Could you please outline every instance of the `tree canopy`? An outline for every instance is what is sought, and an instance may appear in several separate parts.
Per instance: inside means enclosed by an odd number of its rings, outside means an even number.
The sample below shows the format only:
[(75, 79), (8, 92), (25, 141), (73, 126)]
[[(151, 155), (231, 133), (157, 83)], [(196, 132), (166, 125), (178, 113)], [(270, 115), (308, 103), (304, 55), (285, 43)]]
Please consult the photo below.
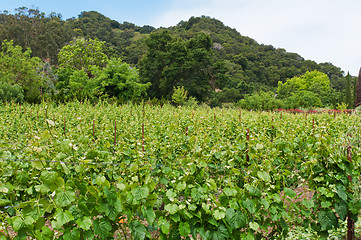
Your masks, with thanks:
[(104, 46), (105, 42), (93, 39), (76, 38), (67, 45), (62, 48), (59, 53), (59, 57), (58, 80), (57, 87), (60, 92), (59, 95), (61, 99), (66, 100), (74, 99), (83, 100), (87, 99), (92, 100), (101, 97), (112, 97), (120, 99), (124, 101), (138, 99), (146, 96), (146, 91), (151, 83), (142, 84), (139, 80), (138, 71), (134, 68), (118, 59), (109, 59), (105, 52)]
[(155, 97), (170, 97), (172, 93), (172, 89), (176, 86), (184, 86), (191, 96), (193, 96), (202, 101), (207, 100), (212, 89), (212, 82), (216, 81), (212, 75), (212, 71), (214, 68), (214, 61), (212, 57), (212, 49), (211, 51), (212, 42), (210, 38), (207, 34), (202, 33), (187, 40), (172, 37), (168, 31), (161, 31), (150, 35), (146, 42), (149, 49), (143, 58), (139, 65), (141, 72), (141, 77), (143, 81), (152, 83), (150, 90), (150, 96)]
[(96, 39), (89, 39), (87, 40), (83, 38), (76, 38), (67, 45), (62, 48), (59, 53), (59, 67), (70, 68), (80, 70), (85, 70), (83, 71), (88, 72), (92, 66), (104, 67), (108, 61), (108, 57), (104, 52), (104, 46), (105, 42), (100, 41)]
[[(329, 63), (317, 63), (310, 60), (306, 60), (296, 53), (290, 53), (284, 49), (258, 43), (253, 39), (242, 35), (234, 29), (226, 26), (220, 21), (207, 16), (193, 17), (172, 27), (157, 29), (149, 25), (139, 26), (125, 21), (121, 23), (111, 19), (95, 11), (85, 11), (80, 13), (78, 17), (65, 20), (57, 13), (46, 14), (38, 10), (20, 7), (12, 14), (7, 11), (0, 12), (0, 41), (13, 41), (13, 46), (19, 46), (23, 49), (31, 49), (30, 58), (37, 57), (50, 65), (46, 71), (40, 71), (46, 86), (40, 86), (40, 90), (51, 87), (54, 94), (65, 97), (64, 86), (76, 78), (72, 74), (78, 74), (79, 81), (94, 81), (96, 70), (103, 71), (110, 59), (122, 59), (123, 64), (127, 63), (130, 68), (139, 70), (139, 83), (147, 84), (148, 93), (147, 97), (170, 100), (174, 87), (183, 86), (190, 96), (213, 106), (220, 106), (224, 103), (236, 102), (250, 95), (266, 96), (268, 92), (278, 93), (278, 98), (285, 99), (293, 94), (299, 95), (303, 91), (312, 92), (322, 100), (322, 104), (335, 104), (343, 102), (352, 103), (355, 96), (355, 77), (345, 78), (343, 70)], [(318, 85), (307, 83), (306, 75), (316, 72), (326, 74), (329, 80), (328, 85), (321, 81)], [(31, 93), (29, 86), (24, 88), (25, 92)], [(292, 88), (296, 88), (298, 92), (293, 92)], [(52, 80), (44, 80), (44, 76)], [(39, 85), (33, 88), (39, 90)], [(56, 85), (60, 89), (53, 89)], [(6, 79), (3, 73), (1, 78)]]
[[(41, 96), (41, 88), (44, 83), (41, 72), (39, 70), (42, 65), (40, 58), (35, 57), (31, 57), (31, 52), (30, 48), (25, 51), (19, 46), (14, 45), (12, 41), (8, 41), (6, 40), (2, 42), (0, 52), (0, 81), (2, 84), (4, 95), (6, 91), (16, 90), (20, 94), (24, 93), (25, 100), (31, 102), (38, 102)], [(22, 97), (18, 98), (16, 97), (14, 98), (19, 100), (24, 98)]]

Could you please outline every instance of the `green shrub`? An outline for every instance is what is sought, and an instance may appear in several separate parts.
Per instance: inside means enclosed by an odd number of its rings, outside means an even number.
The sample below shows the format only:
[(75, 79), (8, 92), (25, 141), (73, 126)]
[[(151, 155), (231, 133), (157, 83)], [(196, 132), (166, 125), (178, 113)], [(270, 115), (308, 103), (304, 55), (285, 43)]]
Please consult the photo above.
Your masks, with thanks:
[(275, 94), (271, 91), (265, 92), (261, 92), (250, 95), (248, 95), (243, 99), (238, 102), (237, 105), (244, 109), (251, 110), (272, 110), (282, 108), (283, 104), (284, 103), (280, 100), (275, 98)]
[(20, 85), (14, 84), (16, 85), (12, 85), (5, 83), (0, 83), (0, 100), (3, 102), (11, 102), (11, 101), (15, 102), (20, 103), (24, 102), (24, 93), (23, 89)]
[(183, 86), (173, 87), (174, 92), (172, 96), (172, 102), (176, 104), (177, 105), (184, 105), (187, 99), (188, 91), (184, 89), (184, 87)]
[(284, 108), (287, 109), (306, 108), (316, 107), (320, 107), (322, 106), (322, 102), (321, 100), (316, 93), (308, 91), (299, 91), (301, 92), (294, 93), (290, 96), (284, 100)]
[(198, 101), (195, 97), (191, 96), (190, 96), (187, 101), (186, 101), (184, 105), (187, 107), (194, 108), (196, 108), (198, 105)]

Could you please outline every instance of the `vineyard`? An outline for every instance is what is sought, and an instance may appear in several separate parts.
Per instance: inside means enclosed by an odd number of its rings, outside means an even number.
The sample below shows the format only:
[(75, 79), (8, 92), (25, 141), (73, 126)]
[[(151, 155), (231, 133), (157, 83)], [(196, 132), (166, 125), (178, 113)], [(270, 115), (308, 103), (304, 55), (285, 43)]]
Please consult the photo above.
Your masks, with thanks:
[(327, 238), (329, 230), (336, 229), (346, 220), (352, 232), (361, 208), (361, 130), (361, 113), (301, 113), (240, 111), (239, 109), (177, 108), (169, 105), (159, 106), (126, 104), (120, 106), (101, 102), (96, 105), (75, 102), (59, 106), (54, 104), (25, 105), (7, 104), (0, 107), (0, 239), (201, 239), (283, 239), (294, 227), (312, 228), (320, 238)]

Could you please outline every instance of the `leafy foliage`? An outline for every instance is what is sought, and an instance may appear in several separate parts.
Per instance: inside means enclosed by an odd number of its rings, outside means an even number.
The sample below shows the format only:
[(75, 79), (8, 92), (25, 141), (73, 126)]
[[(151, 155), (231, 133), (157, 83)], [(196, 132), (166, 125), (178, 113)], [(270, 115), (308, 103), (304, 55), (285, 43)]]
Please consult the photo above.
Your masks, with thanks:
[(170, 98), (173, 87), (178, 86), (184, 86), (191, 96), (195, 96), (198, 100), (205, 101), (209, 96), (211, 89), (210, 81), (216, 81), (216, 79), (212, 80), (211, 71), (213, 67), (211, 47), (211, 39), (205, 34), (198, 35), (186, 41), (181, 39), (177, 39), (171, 36), (167, 30), (149, 35), (151, 36), (145, 41), (149, 49), (139, 65), (140, 69), (140, 76), (144, 82), (151, 82), (152, 84), (149, 92), (150, 96), (160, 98), (163, 96)]
[(123, 62), (119, 59), (113, 59), (108, 62), (107, 65), (99, 75), (100, 76), (96, 76), (99, 80), (100, 92), (110, 97), (116, 97), (124, 101), (131, 100), (137, 100), (145, 98), (146, 94), (146, 90), (150, 87), (151, 83), (145, 83), (147, 84), (140, 83), (139, 77), (137, 69), (133, 68), (128, 64)]
[[(358, 182), (360, 178), (359, 114), (323, 114), (305, 115), (274, 112), (250, 112), (237, 109), (176, 108), (166, 104), (161, 107), (128, 104), (119, 106), (101, 102), (95, 105), (85, 103), (73, 102), (65, 105), (19, 105), (7, 103), (0, 107), (0, 212), (2, 236), (14, 237), (10, 230), (10, 226), (21, 238), (54, 239), (112, 239), (116, 233), (128, 239), (150, 239), (155, 235), (163, 239), (175, 239), (200, 236), (204, 239), (275, 239), (284, 238), (291, 226), (311, 227), (321, 236), (326, 236), (330, 229), (338, 228), (349, 212), (355, 220), (361, 208)], [(305, 198), (299, 196), (306, 190), (312, 196)]]
[(307, 72), (301, 76), (288, 79), (285, 83), (279, 82), (277, 92), (282, 99), (300, 91), (308, 91), (313, 92), (321, 96), (326, 95), (327, 92), (330, 91), (330, 81), (327, 75), (316, 70), (311, 72)]
[(187, 99), (188, 91), (185, 90), (183, 86), (178, 86), (177, 88), (175, 87), (173, 88), (174, 92), (172, 96), (172, 101), (177, 105), (184, 105)]
[(0, 96), (1, 102), (11, 102), (22, 103), (24, 100), (23, 90), (21, 86), (17, 85), (12, 85), (8, 84), (5, 82), (1, 83), (0, 84)]
[(239, 101), (238, 104), (241, 108), (251, 110), (271, 110), (278, 109), (282, 108), (284, 104), (281, 100), (276, 98), (274, 93), (270, 91), (268, 92), (263, 92), (257, 93), (250, 95), (245, 96), (245, 98)]
[(107, 54), (104, 54), (104, 43), (96, 39), (91, 39), (87, 40), (83, 38), (77, 38), (61, 49), (59, 53), (59, 66), (62, 68), (67, 68), (75, 70), (84, 70), (87, 74), (92, 66), (104, 67), (108, 60)]
[[(172, 90), (174, 86), (184, 86), (191, 96), (212, 106), (220, 106), (224, 103), (234, 103), (244, 98), (248, 95), (260, 92), (277, 91), (278, 82), (285, 84), (287, 79), (298, 78), (308, 72), (318, 71), (327, 74), (332, 90), (324, 92), (323, 85), (313, 87), (309, 91), (317, 93), (323, 105), (336, 107), (341, 102), (353, 102), (355, 96), (353, 92), (355, 82), (354, 78), (345, 78), (342, 70), (330, 63), (322, 63), (318, 64), (313, 61), (305, 60), (296, 53), (290, 53), (283, 49), (277, 49), (272, 46), (260, 44), (248, 37), (243, 36), (234, 29), (229, 28), (219, 21), (205, 16), (191, 18), (167, 29), (156, 29), (150, 26), (140, 27), (128, 22), (120, 23), (94, 11), (83, 12), (76, 18), (63, 20), (60, 14), (52, 13), (47, 16), (43, 13), (36, 9), (23, 8), (16, 9), (14, 14), (4, 11), (0, 16), (0, 40), (13, 40), (15, 44), (32, 50), (32, 54), (57, 66), (59, 51), (75, 37), (86, 42), (92, 39), (99, 39), (102, 44), (102, 52), (110, 58), (121, 59), (132, 66), (137, 66), (140, 73), (140, 83), (152, 83), (147, 92), (149, 97), (161, 99), (171, 99)], [(73, 66), (79, 70), (84, 67), (86, 73), (90, 74), (87, 64), (69, 56), (67, 61), (74, 60)], [(65, 96), (65, 89), (52, 89), (50, 96), (60, 93), (56, 98), (62, 100), (73, 99)], [(96, 65), (105, 66), (105, 62), (101, 63), (92, 62)], [(65, 56), (60, 55), (64, 65)], [(44, 90), (49, 87), (43, 86)]]
[[(29, 102), (38, 102), (41, 97), (41, 89), (44, 83), (44, 80), (39, 72), (39, 68), (43, 65), (38, 57), (31, 57), (31, 50), (27, 49), (24, 53), (20, 46), (14, 46), (13, 41), (5, 41), (1, 44), (0, 55), (0, 81), (3, 85), (3, 91), (7, 87), (12, 93), (10, 94), (20, 94), (17, 96), (7, 96), (3, 95), (5, 99), (9, 97), (15, 99), (21, 100), (23, 98)], [(22, 95), (22, 91), (24, 92)]]
[(60, 51), (59, 56), (60, 66), (58, 72), (59, 79), (56, 86), (61, 91), (58, 95), (59, 99), (68, 100), (74, 99), (83, 100), (87, 99), (94, 100), (100, 97), (113, 97), (123, 101), (132, 100), (138, 100), (145, 97), (147, 88), (151, 85), (148, 83), (144, 84), (140, 83), (138, 73), (136, 69), (118, 59), (109, 60), (103, 52), (103, 42), (96, 40), (77, 39), (66, 46)]

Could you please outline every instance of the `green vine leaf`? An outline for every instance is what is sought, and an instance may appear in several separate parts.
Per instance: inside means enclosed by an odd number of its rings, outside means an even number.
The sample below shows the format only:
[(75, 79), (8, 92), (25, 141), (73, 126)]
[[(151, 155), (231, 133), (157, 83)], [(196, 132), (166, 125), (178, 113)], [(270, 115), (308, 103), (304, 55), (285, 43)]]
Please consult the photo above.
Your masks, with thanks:
[(236, 211), (232, 208), (228, 208), (225, 216), (228, 223), (232, 228), (233, 229), (238, 229), (242, 227), (245, 227), (247, 223), (247, 219), (244, 213), (240, 212), (241, 211)]
[(335, 208), (336, 212), (340, 217), (343, 222), (345, 220), (348, 213), (347, 203), (344, 201), (340, 201), (335, 204)]
[(90, 217), (83, 217), (82, 219), (78, 219), (76, 222), (81, 229), (85, 230), (89, 230), (92, 225), (92, 221), (91, 221)]
[(144, 240), (146, 236), (147, 230), (146, 228), (141, 222), (137, 221), (133, 221), (130, 225), (130, 227), (132, 231), (134, 239), (135, 240)]
[(245, 208), (249, 211), (251, 212), (249, 213), (255, 214), (256, 210), (256, 207), (254, 201), (251, 199), (245, 199), (247, 200), (243, 200), (243, 204)]
[(100, 237), (100, 238), (104, 239), (108, 237), (112, 229), (112, 228), (111, 224), (105, 219), (103, 218), (101, 219), (95, 219), (93, 222), (94, 227), (94, 231), (95, 235), (99, 235)]
[(61, 191), (56, 193), (55, 200), (56, 204), (57, 204), (61, 206), (67, 206), (73, 202), (74, 200), (75, 202), (75, 193), (71, 191)]
[(67, 229), (64, 234), (63, 237), (64, 240), (79, 240), (80, 238), (80, 232), (79, 230), (75, 228), (76, 229)]
[(180, 235), (184, 237), (188, 236), (191, 232), (189, 223), (187, 222), (180, 222), (179, 227), (179, 231)]
[(52, 227), (55, 229), (60, 229), (64, 224), (69, 222), (73, 220), (74, 220), (74, 218), (70, 211), (67, 210), (63, 211), (63, 209), (59, 208), (57, 208), (55, 213), (54, 216), (55, 221), (52, 221)]
[(178, 210), (178, 205), (176, 204), (167, 204), (164, 209), (170, 213), (171, 214), (175, 214)]
[(137, 187), (131, 191), (132, 194), (135, 199), (135, 200), (139, 201), (148, 197), (149, 193), (149, 188), (148, 190), (147, 186), (143, 186), (141, 187), (139, 186)]
[(346, 188), (344, 185), (340, 184), (336, 185), (336, 190), (338, 195), (342, 200), (347, 201), (347, 197)]
[(227, 188), (223, 189), (224, 194), (229, 197), (236, 196), (237, 192), (237, 190), (233, 188)]
[(212, 215), (213, 215), (213, 216), (216, 220), (220, 220), (226, 217), (224, 216), (226, 215), (225, 212), (221, 211), (219, 211), (218, 209), (214, 211)]
[(19, 232), (20, 230), (21, 229), (25, 227), (26, 227), (26, 225), (24, 221), (23, 221), (21, 217), (17, 216), (13, 217), (11, 220), (13, 229), (15, 232)]
[(229, 234), (227, 228), (222, 224), (216, 229), (218, 230), (212, 233), (212, 238), (210, 239), (215, 240), (224, 240), (229, 238)]
[(292, 199), (296, 197), (297, 195), (293, 190), (289, 188), (285, 188), (284, 191), (285, 195), (286, 195), (291, 198), (292, 198)]
[(257, 231), (258, 231), (259, 227), (259, 224), (256, 222), (250, 222), (249, 225), (252, 230)]
[(320, 211), (318, 214), (318, 220), (321, 225), (321, 230), (329, 230), (338, 225), (338, 222), (336, 217), (334, 213), (330, 210), (326, 211)]
[(170, 224), (167, 220), (162, 217), (160, 217), (158, 221), (158, 227), (159, 225), (161, 229), (164, 234), (169, 234), (170, 226)]

